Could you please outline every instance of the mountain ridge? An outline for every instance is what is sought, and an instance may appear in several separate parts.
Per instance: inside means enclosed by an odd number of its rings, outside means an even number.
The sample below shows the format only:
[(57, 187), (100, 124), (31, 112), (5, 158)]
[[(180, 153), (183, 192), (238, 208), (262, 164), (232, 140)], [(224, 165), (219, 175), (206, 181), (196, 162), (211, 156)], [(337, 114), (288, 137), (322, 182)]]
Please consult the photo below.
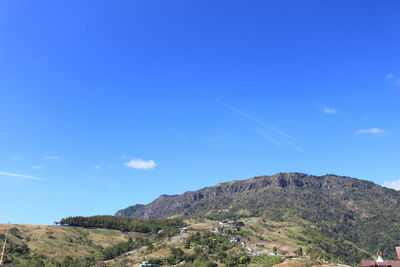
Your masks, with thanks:
[[(325, 251), (332, 251), (332, 245), (325, 242), (326, 238), (337, 241), (336, 248), (343, 247), (351, 243), (373, 255), (379, 250), (388, 255), (393, 256), (393, 247), (398, 246), (400, 238), (400, 214), (396, 211), (400, 210), (400, 191), (384, 187), (369, 181), (343, 176), (329, 174), (321, 176), (310, 175), (302, 173), (279, 173), (271, 176), (259, 176), (244, 180), (227, 182), (173, 196), (162, 195), (147, 205), (137, 205), (118, 211), (115, 215), (130, 217), (138, 219), (154, 219), (178, 217), (189, 218), (203, 218), (213, 220), (237, 220), (247, 217), (257, 217), (266, 221), (289, 222), (298, 224), (308, 236), (317, 236), (321, 238), (306, 240), (310, 244)], [(352, 256), (346, 254), (346, 249), (342, 249), (335, 254), (345, 255), (343, 259), (349, 260)], [(351, 255), (361, 255), (357, 252)]]
[[(139, 204), (134, 205), (116, 212), (115, 216), (123, 216), (141, 219), (152, 219), (163, 218), (180, 214), (186, 208), (182, 208), (182, 201), (184, 202), (183, 206), (187, 208), (194, 205), (204, 199), (216, 199), (222, 195), (233, 195), (244, 191), (255, 192), (254, 190), (261, 190), (268, 187), (278, 187), (283, 188), (292, 186), (301, 188), (305, 187), (313, 189), (319, 188), (325, 190), (330, 190), (338, 186), (350, 186), (354, 187), (363, 185), (363, 189), (370, 189), (376, 186), (385, 190), (392, 190), (396, 193), (396, 190), (382, 187), (373, 183), (373, 182), (345, 176), (340, 176), (332, 174), (328, 174), (321, 176), (310, 175), (302, 173), (292, 172), (294, 173), (280, 173), (269, 176), (257, 176), (247, 179), (230, 181), (217, 184), (213, 186), (205, 187), (195, 191), (187, 191), (181, 194), (167, 195), (165, 194), (161, 195), (147, 205)], [(330, 178), (337, 181), (331, 183), (327, 180)], [(176, 202), (173, 206), (171, 202)]]

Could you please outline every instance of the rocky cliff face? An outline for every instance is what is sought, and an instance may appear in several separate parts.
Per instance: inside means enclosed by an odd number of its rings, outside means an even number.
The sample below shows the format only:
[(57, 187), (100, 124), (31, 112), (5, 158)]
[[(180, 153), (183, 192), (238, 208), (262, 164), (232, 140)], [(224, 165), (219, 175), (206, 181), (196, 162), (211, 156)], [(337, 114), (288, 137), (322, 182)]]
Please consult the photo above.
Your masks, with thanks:
[(197, 215), (224, 214), (228, 215), (245, 213), (250, 216), (282, 217), (295, 216), (309, 220), (332, 219), (337, 218), (343, 221), (375, 216), (382, 212), (388, 212), (399, 209), (400, 197), (400, 192), (382, 187), (371, 182), (357, 179), (333, 175), (315, 176), (299, 173), (281, 173), (271, 176), (260, 176), (245, 180), (222, 183), (212, 187), (207, 187), (199, 190), (178, 195), (162, 195), (147, 205), (135, 205), (119, 211), (115, 215), (143, 219), (150, 219), (165, 218), (176, 215)]

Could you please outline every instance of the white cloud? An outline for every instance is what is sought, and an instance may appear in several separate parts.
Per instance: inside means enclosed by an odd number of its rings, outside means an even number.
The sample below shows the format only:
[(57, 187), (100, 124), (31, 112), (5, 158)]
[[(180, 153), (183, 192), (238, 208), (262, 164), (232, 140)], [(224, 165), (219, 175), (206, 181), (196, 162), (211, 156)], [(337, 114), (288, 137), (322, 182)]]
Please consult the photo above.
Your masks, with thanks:
[(50, 160), (59, 160), (62, 158), (59, 156), (49, 155), (51, 156), (47, 155), (49, 156), (44, 156), (45, 159)]
[(367, 129), (361, 129), (356, 132), (356, 134), (370, 134), (374, 135), (387, 133), (387, 131), (383, 129), (377, 128), (371, 128)]
[(99, 165), (94, 166), (95, 169), (100, 169), (102, 167)]
[(23, 178), (27, 179), (36, 180), (44, 180), (43, 178), (31, 176), (29, 175), (20, 174), (4, 172), (0, 172), (0, 175), (7, 176)]
[(337, 110), (333, 108), (324, 107), (324, 113), (329, 114), (336, 114), (337, 112)]
[(388, 188), (391, 188), (396, 190), (400, 190), (400, 180), (394, 180), (396, 181), (387, 182), (387, 181), (383, 183), (383, 187), (384, 186)]
[(39, 165), (35, 165), (30, 168), (37, 169), (38, 170), (43, 168), (44, 167)]
[(337, 110), (333, 108), (324, 107), (324, 113), (327, 114), (336, 114), (337, 112)]
[(146, 161), (139, 158), (137, 159), (133, 159), (124, 164), (126, 165), (125, 166), (129, 168), (140, 169), (144, 169), (146, 170), (155, 168), (157, 165), (155, 161), (153, 160), (148, 160)]
[(391, 83), (395, 86), (400, 87), (400, 73), (397, 74), (390, 72), (385, 76), (385, 80), (389, 81)]

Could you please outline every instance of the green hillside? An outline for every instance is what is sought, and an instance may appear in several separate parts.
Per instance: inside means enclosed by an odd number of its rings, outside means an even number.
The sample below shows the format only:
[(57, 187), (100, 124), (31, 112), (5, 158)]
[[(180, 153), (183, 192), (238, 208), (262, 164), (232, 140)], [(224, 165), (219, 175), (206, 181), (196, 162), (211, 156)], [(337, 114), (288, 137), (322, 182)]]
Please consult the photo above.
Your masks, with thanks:
[[(400, 192), (380, 186), (368, 181), (353, 178), (331, 175), (315, 176), (298, 173), (281, 173), (271, 176), (262, 176), (244, 180), (224, 183), (179, 195), (168, 196), (163, 195), (147, 205), (136, 205), (117, 212), (116, 215), (142, 219), (165, 218), (171, 216), (180, 216), (189, 218), (230, 219), (239, 219), (249, 217), (258, 217), (266, 220), (297, 223), (301, 223), (306, 235), (312, 237), (306, 241), (321, 248), (321, 253), (331, 257), (336, 257), (346, 262), (357, 261), (366, 255), (360, 252), (358, 248), (372, 255), (379, 249), (389, 258), (394, 258), (394, 247), (399, 245), (400, 235), (400, 214), (396, 211), (400, 210)], [(322, 241), (327, 238), (332, 238), (332, 242)]]
[(55, 226), (13, 225), (0, 224), (0, 238), (1, 244), (8, 231), (9, 241), (6, 247), (5, 266), (69, 267), (104, 266), (136, 266), (145, 260), (165, 266), (225, 266), (258, 267), (275, 265), (304, 267), (319, 264), (339, 264), (358, 265), (362, 259), (371, 258), (377, 250), (381, 250), (385, 258), (393, 258), (394, 247), (399, 245), (400, 235), (400, 215), (396, 212), (399, 208), (400, 193), (363, 180), (329, 175), (319, 177), (295, 173), (285, 173), (225, 183), (180, 195), (168, 196), (164, 195), (147, 205), (137, 205), (118, 212), (116, 216), (66, 217)]
[[(227, 221), (223, 223), (218, 221), (201, 218), (197, 219), (188, 219), (180, 223), (178, 219), (166, 224), (167, 220), (161, 220), (141, 223), (154, 227), (151, 231), (134, 232), (96, 228), (97, 224), (112, 221), (121, 222), (120, 227), (125, 227), (126, 218), (105, 216), (93, 217), (70, 217), (68, 221), (78, 221), (86, 227), (69, 226), (1, 225), (0, 230), (1, 240), (8, 229), (9, 235), (9, 241), (6, 251), (6, 266), (55, 266), (59, 267), (80, 266), (137, 266), (141, 261), (146, 260), (165, 266), (170, 266), (184, 262), (183, 266), (271, 266), (293, 257), (300, 257), (304, 259), (303, 266), (326, 262), (333, 263), (343, 263), (339, 253), (346, 253), (338, 248), (335, 239), (308, 231), (316, 228), (301, 222), (287, 222), (269, 221), (256, 217), (249, 217), (239, 221)], [(370, 256), (353, 244), (349, 244), (346, 248), (350, 254)]]

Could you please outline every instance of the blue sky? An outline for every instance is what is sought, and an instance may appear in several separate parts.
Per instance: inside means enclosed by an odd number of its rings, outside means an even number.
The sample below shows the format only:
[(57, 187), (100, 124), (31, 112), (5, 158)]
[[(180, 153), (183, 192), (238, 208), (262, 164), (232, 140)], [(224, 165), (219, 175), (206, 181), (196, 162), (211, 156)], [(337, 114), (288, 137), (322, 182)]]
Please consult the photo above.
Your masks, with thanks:
[(400, 48), (400, 1), (163, 1), (9, 1), (0, 2), (0, 171), (1, 193), (0, 222), (50, 224), (65, 216), (107, 214), (137, 203), (147, 203), (161, 194), (175, 194), (235, 179), (293, 171), (319, 175), (331, 173), (365, 179), (400, 189)]

